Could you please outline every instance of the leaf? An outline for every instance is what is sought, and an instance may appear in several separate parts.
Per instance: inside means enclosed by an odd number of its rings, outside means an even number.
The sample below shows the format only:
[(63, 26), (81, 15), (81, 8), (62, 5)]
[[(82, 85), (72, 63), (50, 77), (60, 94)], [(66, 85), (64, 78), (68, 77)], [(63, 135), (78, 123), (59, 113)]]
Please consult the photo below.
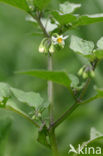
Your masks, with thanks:
[(43, 101), (42, 96), (41, 98), (40, 94), (33, 92), (25, 92), (21, 90), (14, 88), (10, 87), (8, 84), (4, 83), (0, 83), (0, 107), (6, 107), (6, 105), (7, 107), (9, 100), (11, 104), (12, 103), (11, 107), (13, 104), (13, 103), (14, 102), (10, 101), (13, 97), (14, 95), (18, 101), (22, 103), (26, 103), (29, 107), (33, 107), (37, 110), (42, 110), (46, 109), (49, 105), (48, 101), (44, 102)]
[(39, 130), (38, 135), (37, 141), (41, 144), (45, 146), (50, 148), (50, 146), (47, 139), (48, 133), (47, 128), (44, 124), (42, 128), (42, 129)]
[(64, 2), (66, 3), (60, 4), (59, 11), (57, 10), (58, 11), (53, 11), (52, 14), (55, 19), (62, 25), (68, 24), (73, 22), (77, 20), (77, 16), (72, 14), (72, 12), (74, 12), (77, 7), (78, 9), (81, 5), (80, 4), (76, 4), (68, 2)]
[(26, 21), (31, 22), (37, 24), (37, 22), (31, 15), (27, 15), (25, 19)]
[(61, 85), (65, 86), (66, 87), (70, 87), (71, 81), (69, 77), (66, 72), (53, 71), (39, 70), (31, 70), (31, 71), (17, 72), (19, 74), (29, 75), (33, 76), (47, 80), (50, 80)]
[(95, 86), (94, 88), (97, 92), (97, 96), (103, 98), (103, 88), (98, 88)]
[(69, 76), (72, 82), (71, 85), (71, 87), (76, 88), (77, 88), (79, 84), (79, 80), (78, 77), (72, 74), (69, 74)]
[(96, 14), (92, 15), (86, 15), (78, 16), (77, 22), (76, 20), (75, 23), (72, 24), (76, 27), (77, 26), (92, 24), (98, 22), (103, 22), (103, 14)]
[(51, 24), (51, 20), (44, 18), (41, 19), (43, 25), (44, 25), (45, 28), (46, 26), (46, 31), (49, 32), (50, 32), (56, 29), (57, 27), (57, 25), (52, 23)]
[(93, 51), (94, 47), (94, 43), (91, 41), (87, 41), (80, 38), (76, 36), (72, 36), (71, 38), (70, 47), (74, 52), (87, 56), (85, 55), (91, 55)]
[(97, 46), (98, 48), (102, 50), (103, 50), (103, 37), (101, 37), (99, 41), (98, 39)]
[(11, 5), (18, 8), (25, 10), (27, 12), (29, 12), (29, 8), (27, 3), (26, 0), (0, 0), (0, 2), (3, 2)]
[(25, 112), (20, 108), (17, 106), (13, 100), (9, 100), (6, 106), (6, 110), (8, 110), (16, 113), (22, 117), (23, 117), (28, 120), (29, 120), (30, 116), (26, 113), (28, 112)]
[[(94, 128), (91, 128), (90, 133), (90, 139), (82, 144), (81, 149), (82, 147), (82, 149), (86, 147), (84, 146), (88, 146), (93, 147), (93, 144), (95, 147), (96, 142), (102, 140), (103, 140), (103, 134), (99, 132)], [(101, 142), (100, 141), (100, 143), (101, 143)], [(103, 144), (103, 143), (102, 142), (102, 144)]]
[(5, 83), (0, 83), (0, 101), (2, 102), (6, 99), (4, 98), (8, 98), (10, 95), (9, 85)]
[(13, 88), (10, 88), (10, 89), (13, 94), (17, 99), (19, 101), (23, 103), (25, 103), (31, 107), (35, 107), (33, 108), (37, 109), (42, 105), (43, 101), (43, 100), (39, 94), (34, 92), (25, 92), (21, 90)]
[(98, 59), (103, 59), (103, 50), (101, 49), (97, 49), (93, 51), (93, 52)]
[(78, 4), (77, 4), (66, 2), (62, 4), (60, 4), (60, 6), (59, 11), (53, 11), (52, 14), (55, 19), (62, 25), (68, 24), (73, 22), (77, 20), (77, 16), (76, 16), (70, 13), (74, 12), (75, 9), (80, 7), (82, 5)]
[(70, 14), (61, 14), (61, 13), (57, 11), (53, 11), (52, 14), (55, 19), (62, 25), (68, 24), (76, 20), (78, 18), (74, 15)]
[(73, 13), (75, 10), (76, 9), (82, 6), (80, 5), (82, 4), (77, 4), (68, 2), (64, 2), (66, 3), (60, 4), (60, 12), (64, 14), (66, 14)]
[(34, 1), (34, 5), (40, 9), (42, 10), (42, 9), (46, 8), (48, 4), (49, 4), (51, 0), (32, 0)]
[[(102, 153), (101, 154), (97, 152), (102, 152), (103, 140), (103, 134), (99, 132), (94, 128), (91, 128), (90, 133), (90, 139), (87, 141), (83, 143), (82, 144), (82, 145), (79, 144), (77, 149), (74, 151), (76, 151), (74, 155), (73, 153), (73, 156), (86, 155), (101, 155)], [(95, 150), (91, 150), (88, 148), (91, 148)], [(74, 146), (73, 148), (75, 149)], [(98, 148), (99, 146), (99, 150)]]
[(93, 127), (92, 126), (90, 133), (90, 140), (96, 139), (97, 137), (101, 137), (102, 136), (103, 138), (103, 134), (99, 132)]

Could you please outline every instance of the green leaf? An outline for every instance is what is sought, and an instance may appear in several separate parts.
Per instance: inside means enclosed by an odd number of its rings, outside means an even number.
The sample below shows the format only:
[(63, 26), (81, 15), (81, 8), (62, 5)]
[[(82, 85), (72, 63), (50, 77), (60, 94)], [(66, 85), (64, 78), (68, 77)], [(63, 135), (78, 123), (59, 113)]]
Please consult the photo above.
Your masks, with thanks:
[(99, 41), (98, 39), (97, 46), (98, 48), (103, 50), (103, 37), (101, 37)]
[[(96, 151), (98, 148), (96, 147), (100, 147), (102, 149), (100, 150), (102, 153), (103, 139), (103, 134), (99, 132), (94, 128), (91, 128), (90, 133), (90, 139), (87, 141), (83, 143), (82, 144), (79, 148), (79, 145), (76, 151), (78, 153), (73, 155), (76, 156), (83, 155), (96, 155), (97, 155)], [(95, 154), (93, 154), (93, 151), (91, 150), (92, 151), (88, 150), (90, 147), (94, 148), (94, 150)], [(78, 149), (81, 149), (82, 150), (84, 154), (81, 154), (77, 151), (81, 151)], [(103, 154), (101, 153), (102, 154), (97, 154), (99, 155)]]
[(9, 85), (5, 83), (0, 83), (0, 102), (5, 102), (6, 103), (8, 101), (4, 101), (7, 99), (7, 97), (8, 99), (11, 94), (9, 89)]
[(69, 78), (69, 77), (66, 72), (53, 71), (39, 70), (31, 70), (31, 71), (17, 72), (19, 74), (29, 75), (33, 76), (47, 80), (50, 80), (61, 85), (65, 86), (66, 87), (70, 87), (71, 81)]
[(72, 82), (71, 85), (71, 87), (76, 88), (77, 88), (79, 84), (79, 80), (78, 77), (72, 74), (69, 74), (69, 76)]
[(42, 9), (46, 8), (48, 4), (49, 4), (51, 0), (34, 0), (34, 5), (40, 9), (42, 10)]
[(55, 19), (62, 25), (68, 24), (73, 22), (77, 20), (77, 16), (72, 14), (72, 12), (74, 12), (77, 7), (78, 9), (81, 5), (80, 4), (76, 4), (68, 2), (64, 2), (66, 3), (60, 4), (59, 11), (57, 10), (58, 11), (53, 11), (52, 14)]
[(35, 107), (33, 108), (37, 109), (42, 105), (43, 101), (43, 100), (39, 94), (34, 92), (25, 92), (21, 90), (13, 88), (10, 88), (11, 91), (17, 99), (19, 101), (23, 103), (25, 103), (31, 107)]
[(70, 14), (61, 14), (61, 13), (57, 11), (53, 11), (52, 14), (55, 19), (62, 25), (68, 24), (76, 20), (78, 18), (74, 15)]
[[(90, 139), (82, 144), (82, 148), (85, 149), (85, 146), (92, 147), (96, 148), (97, 147), (103, 146), (103, 140), (102, 142), (103, 138), (103, 134), (98, 131), (94, 128), (91, 128), (90, 133)], [(97, 145), (97, 146), (96, 147), (96, 145)]]
[(75, 26), (78, 26), (92, 24), (98, 22), (103, 22), (103, 14), (96, 14), (94, 15), (88, 15), (78, 16), (78, 18), (76, 22), (72, 24)]
[(60, 12), (64, 14), (66, 14), (73, 13), (75, 10), (76, 9), (82, 6), (80, 5), (82, 4), (77, 4), (68, 2), (64, 2), (66, 3), (60, 4)]
[(53, 23), (51, 23), (51, 20), (44, 18), (42, 18), (41, 21), (45, 28), (46, 25), (46, 31), (49, 32), (53, 31), (54, 30), (57, 28), (57, 25)]
[(95, 86), (94, 88), (97, 92), (97, 96), (103, 98), (103, 88), (98, 88)]
[(94, 43), (91, 41), (87, 41), (80, 38), (76, 36), (72, 36), (71, 38), (70, 47), (74, 52), (87, 56), (85, 55), (91, 55), (93, 51), (94, 47)]
[(47, 139), (48, 133), (47, 128), (44, 124), (42, 128), (42, 129), (39, 130), (38, 135), (37, 141), (41, 144), (45, 146), (50, 148), (50, 146)]
[(9, 100), (6, 106), (6, 110), (8, 110), (16, 113), (22, 117), (28, 120), (29, 120), (30, 116), (26, 113), (28, 112), (25, 112), (20, 108), (16, 105), (18, 104), (14, 104), (16, 103), (12, 100)]
[[(10, 102), (9, 98), (11, 97), (11, 100), (14, 95), (18, 101), (22, 103), (26, 103), (28, 106), (33, 107), (36, 109), (40, 110), (44, 109), (43, 110), (47, 108), (49, 104), (48, 102), (43, 102), (43, 100), (41, 96), (40, 95), (40, 94), (33, 92), (25, 92), (21, 90), (14, 88), (10, 87), (8, 84), (4, 83), (0, 83), (0, 107), (5, 107), (8, 103), (8, 99)], [(13, 105), (13, 102), (12, 103)]]
[(103, 59), (103, 50), (101, 49), (97, 49), (93, 51), (93, 52), (98, 59)]
[(27, 12), (29, 12), (29, 8), (26, 0), (0, 0), (0, 2), (3, 2), (11, 5), (18, 8), (25, 10)]
[(73, 22), (77, 20), (77, 16), (76, 16), (70, 13), (74, 12), (75, 9), (81, 6), (80, 4), (77, 4), (66, 2), (62, 4), (60, 4), (60, 6), (59, 11), (53, 11), (52, 14), (55, 19), (62, 25), (68, 24)]

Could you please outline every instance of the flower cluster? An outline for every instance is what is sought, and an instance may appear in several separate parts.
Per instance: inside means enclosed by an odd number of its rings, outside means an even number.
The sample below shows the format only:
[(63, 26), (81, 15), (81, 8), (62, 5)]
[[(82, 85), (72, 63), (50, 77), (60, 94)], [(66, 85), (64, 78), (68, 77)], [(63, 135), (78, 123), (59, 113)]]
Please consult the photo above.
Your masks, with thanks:
[(65, 44), (65, 40), (69, 37), (68, 36), (58, 35), (59, 34), (55, 34), (50, 38), (52, 39), (44, 38), (41, 42), (41, 43), (39, 47), (39, 52), (42, 53), (49, 53), (47, 52), (52, 53), (54, 53), (57, 45), (58, 46), (61, 48), (64, 48)]
[(95, 75), (95, 74), (91, 66), (84, 66), (81, 68), (80, 69), (78, 73), (78, 75), (83, 77), (85, 79), (89, 77), (89, 76), (94, 77)]

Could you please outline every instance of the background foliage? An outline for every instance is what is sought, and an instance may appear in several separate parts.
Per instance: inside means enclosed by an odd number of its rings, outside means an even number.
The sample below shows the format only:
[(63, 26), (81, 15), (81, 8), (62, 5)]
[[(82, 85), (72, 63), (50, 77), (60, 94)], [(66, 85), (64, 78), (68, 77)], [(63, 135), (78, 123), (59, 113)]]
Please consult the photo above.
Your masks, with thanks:
[[(47, 98), (46, 81), (32, 77), (20, 75), (15, 74), (14, 72), (19, 70), (30, 69), (47, 69), (47, 61), (45, 56), (38, 53), (38, 47), (42, 38), (40, 35), (36, 35), (35, 32), (38, 30), (35, 28), (35, 24), (31, 23), (25, 21), (25, 17), (26, 13), (22, 11), (6, 5), (0, 4), (0, 82), (6, 82), (15, 87), (22, 89), (26, 91), (33, 91), (40, 92), (43, 97)], [(0, 128), (4, 122), (5, 125), (5, 121), (8, 121), (7, 125), (3, 128), (7, 129), (6, 133), (3, 133), (4, 139), (0, 138), (0, 155), (3, 156), (39, 156), (40, 154), (45, 155), (51, 155), (51, 152), (44, 147), (39, 144), (36, 140), (37, 136), (37, 130), (28, 122), (23, 119), (17, 115), (13, 113), (2, 110), (0, 110)], [(96, 100), (96, 101), (79, 108), (72, 114), (70, 118), (57, 128), (56, 132), (60, 150), (63, 155), (67, 155), (68, 149), (70, 143), (74, 145), (82, 142), (88, 140), (90, 128), (94, 127), (101, 132), (103, 132), (103, 125), (102, 127), (103, 119), (103, 104), (102, 100)], [(63, 69), (70, 73), (77, 73), (79, 69), (87, 60), (80, 56), (78, 57), (74, 52), (70, 50), (68, 52), (68, 44), (66, 44), (66, 47), (61, 51), (54, 54), (54, 69)], [(83, 38), (84, 39), (93, 41), (96, 43), (99, 38), (103, 35), (103, 23), (98, 23), (87, 26), (80, 27), (75, 30), (69, 31), (68, 30), (67, 34), (73, 34)], [(54, 95), (56, 104), (55, 115), (56, 119), (67, 107), (73, 103), (67, 89), (61, 86), (55, 84), (55, 93)], [(77, 12), (85, 14), (102, 13), (103, 11), (103, 0), (86, 0), (84, 1), (80, 0), (77, 1), (82, 4), (82, 8), (80, 8)], [(103, 74), (102, 70), (103, 60), (101, 62), (96, 70), (96, 76), (94, 80), (98, 87), (103, 87), (103, 80), (102, 78)], [(60, 2), (64, 2), (64, 0), (53, 0), (49, 7), (57, 9)], [(93, 91), (91, 91), (91, 85), (88, 90), (87, 96), (93, 95)], [(76, 0), (71, 0), (71, 2), (77, 2)], [(69, 43), (69, 39), (65, 42)], [(12, 125), (11, 123), (9, 120), (12, 120)], [(64, 149), (66, 151), (63, 153)]]

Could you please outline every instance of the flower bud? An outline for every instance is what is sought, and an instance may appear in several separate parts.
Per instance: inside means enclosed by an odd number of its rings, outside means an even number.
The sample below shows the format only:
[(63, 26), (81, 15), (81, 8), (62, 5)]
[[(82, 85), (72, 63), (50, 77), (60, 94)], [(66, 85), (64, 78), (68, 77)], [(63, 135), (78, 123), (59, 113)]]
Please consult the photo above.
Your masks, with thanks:
[(83, 66), (82, 68), (80, 68), (79, 72), (78, 70), (78, 74), (80, 77), (83, 73)]
[(95, 72), (92, 70), (90, 73), (91, 77), (95, 78), (93, 77), (95, 77)]
[(82, 75), (83, 79), (84, 79), (88, 78), (88, 74), (85, 72), (84, 71)]
[(39, 48), (39, 52), (42, 53), (46, 53), (47, 51), (47, 38), (44, 38), (41, 42)]
[(42, 45), (39, 46), (39, 51), (40, 53), (44, 53), (45, 51), (45, 47)]
[(38, 117), (40, 118), (41, 117), (41, 113), (38, 113)]
[(29, 7), (30, 11), (34, 11), (34, 6), (33, 5), (29, 5)]

